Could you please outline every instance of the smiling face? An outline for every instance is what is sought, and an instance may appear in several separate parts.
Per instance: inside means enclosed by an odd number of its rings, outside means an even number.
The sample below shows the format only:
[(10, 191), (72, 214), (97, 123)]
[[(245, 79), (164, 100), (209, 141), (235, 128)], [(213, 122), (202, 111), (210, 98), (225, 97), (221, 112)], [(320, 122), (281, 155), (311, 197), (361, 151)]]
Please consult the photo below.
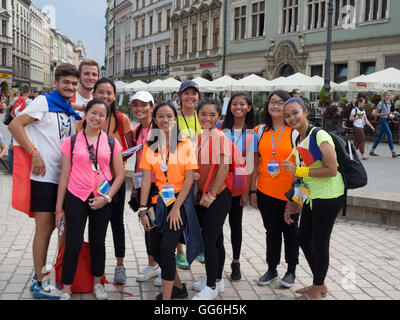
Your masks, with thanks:
[(80, 84), (84, 89), (88, 90), (92, 90), (96, 82), (99, 78), (98, 68), (95, 66), (84, 65), (81, 70), (80, 77)]
[(169, 133), (170, 131), (174, 126), (177, 120), (173, 111), (170, 106), (166, 105), (162, 105), (164, 106), (159, 107), (155, 115), (155, 118), (153, 119), (155, 123), (159, 129), (166, 133)]
[(271, 116), (273, 118), (282, 118), (283, 116), (284, 100), (279, 96), (275, 94), (270, 98), (268, 106), (268, 112)]
[(292, 128), (298, 130), (298, 131), (305, 126), (308, 126), (307, 113), (308, 115), (307, 111), (302, 108), (298, 103), (294, 102), (292, 102), (285, 106), (284, 111), (284, 116), (286, 124)]
[(86, 114), (86, 118), (87, 128), (98, 130), (102, 129), (105, 126), (107, 117), (107, 110), (105, 105), (101, 103), (96, 103), (88, 110)]
[(245, 96), (237, 96), (232, 99), (231, 104), (230, 110), (235, 118), (245, 118), (247, 114), (251, 109), (251, 105), (248, 104)]
[(139, 121), (142, 121), (151, 118), (152, 110), (153, 109), (150, 102), (144, 102), (140, 100), (134, 99), (131, 104), (134, 117)]
[(194, 109), (198, 103), (199, 99), (199, 93), (194, 89), (195, 88), (189, 87), (182, 92), (180, 96), (182, 105), (182, 108), (188, 108)]
[(211, 104), (206, 104), (200, 108), (198, 115), (198, 119), (201, 125), (203, 130), (210, 130), (216, 127), (216, 125), (220, 117), (220, 116), (215, 105)]
[(101, 99), (107, 102), (107, 103), (110, 107), (115, 100), (116, 96), (116, 94), (113, 87), (110, 83), (101, 83), (103, 84), (99, 84), (93, 94), (93, 98)]
[(77, 90), (78, 86), (78, 81), (79, 81), (77, 77), (71, 75), (69, 76), (61, 76), (58, 81), (56, 79), (55, 82), (55, 87), (56, 89), (64, 99), (71, 99), (75, 94)]

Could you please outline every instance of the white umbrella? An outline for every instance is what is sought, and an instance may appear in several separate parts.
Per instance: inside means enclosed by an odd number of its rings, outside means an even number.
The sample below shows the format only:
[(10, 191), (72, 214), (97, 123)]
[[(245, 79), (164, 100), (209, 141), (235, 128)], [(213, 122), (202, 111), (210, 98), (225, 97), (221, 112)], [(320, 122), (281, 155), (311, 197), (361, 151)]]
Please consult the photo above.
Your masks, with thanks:
[(163, 90), (159, 89), (162, 87), (163, 81), (163, 80), (158, 79), (152, 82), (147, 85), (145, 90), (152, 92), (159, 92)]
[(246, 91), (255, 92), (270, 91), (266, 88), (270, 82), (266, 79), (261, 77), (254, 74), (252, 74), (248, 76), (241, 79), (236, 83), (232, 85), (232, 90), (235, 91)]
[(128, 83), (126, 83), (122, 81), (117, 81), (116, 83), (115, 81), (115, 85), (116, 87), (117, 93), (122, 93), (124, 89), (127, 84)]
[(304, 91), (312, 91), (310, 92), (320, 91), (322, 87), (317, 79), (314, 79), (308, 76), (301, 73), (297, 73), (288, 77), (280, 79), (277, 79), (269, 83), (268, 87), (273, 90), (278, 90), (278, 89), (282, 90), (291, 91), (294, 89), (298, 89)]
[(147, 87), (147, 84), (140, 80), (137, 80), (125, 86), (123, 90), (125, 92), (130, 93), (142, 90)]
[(219, 91), (232, 91), (232, 86), (238, 82), (238, 80), (232, 78), (226, 75), (223, 76), (211, 82), (211, 89)]
[(349, 80), (349, 88), (359, 91), (379, 91), (383, 89), (398, 91), (400, 91), (400, 70), (393, 68), (389, 68), (384, 70), (373, 73), (365, 76), (361, 79), (355, 79)]
[(210, 81), (206, 79), (201, 77), (197, 77), (192, 80), (193, 81), (199, 86), (200, 92), (217, 92), (220, 90), (215, 90), (212, 86), (212, 81)]
[[(323, 78), (319, 76), (316, 75), (311, 78), (314, 79), (315, 79), (320, 86), (320, 91), (323, 86), (324, 86), (325, 82), (324, 78)], [(338, 85), (334, 82), (330, 81), (331, 90), (335, 90), (333, 89)]]

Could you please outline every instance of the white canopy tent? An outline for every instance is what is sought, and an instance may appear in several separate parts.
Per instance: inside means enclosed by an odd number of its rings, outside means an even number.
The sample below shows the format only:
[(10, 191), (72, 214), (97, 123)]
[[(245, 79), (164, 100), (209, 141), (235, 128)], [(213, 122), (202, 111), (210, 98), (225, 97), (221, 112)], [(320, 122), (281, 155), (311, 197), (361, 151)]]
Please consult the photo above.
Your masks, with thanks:
[[(324, 78), (323, 78), (319, 76), (316, 75), (311, 78), (314, 79), (315, 79), (320, 86), (320, 89), (318, 90), (321, 90), (325, 83), (325, 82)], [(334, 82), (330, 81), (330, 85), (332, 90), (334, 91), (334, 87), (338, 85)]]
[(232, 86), (232, 90), (235, 91), (242, 91), (259, 92), (263, 92), (268, 91), (267, 85), (271, 82), (266, 79), (261, 77), (254, 74), (249, 75), (239, 80), (235, 83)]
[(389, 68), (384, 70), (373, 73), (365, 76), (361, 79), (357, 79), (357, 78), (349, 80), (348, 83), (349, 89), (356, 91), (380, 91), (384, 89), (395, 91), (400, 91), (400, 70), (393, 68)]
[(237, 83), (239, 81), (226, 75), (223, 76), (211, 82), (211, 85), (209, 89), (211, 89), (215, 92), (216, 91), (232, 91), (233, 89), (232, 90), (233, 85)]
[(122, 81), (117, 81), (116, 83), (115, 81), (115, 85), (116, 87), (117, 93), (122, 93), (124, 89), (128, 84)]
[(123, 90), (126, 93), (132, 93), (134, 92), (143, 90), (143, 88), (145, 88), (149, 85), (140, 80), (137, 80), (125, 86)]
[(279, 78), (275, 79), (268, 84), (267, 87), (269, 91), (281, 89), (280, 90), (292, 91), (294, 89), (298, 89), (303, 91), (318, 92), (322, 89), (323, 83), (322, 84), (316, 79), (308, 76), (301, 73), (297, 73), (285, 78)]
[(192, 79), (192, 81), (196, 82), (199, 87), (201, 93), (202, 92), (218, 92), (218, 90), (215, 90), (212, 86), (212, 81), (210, 81), (206, 79), (201, 77), (197, 77), (197, 78)]

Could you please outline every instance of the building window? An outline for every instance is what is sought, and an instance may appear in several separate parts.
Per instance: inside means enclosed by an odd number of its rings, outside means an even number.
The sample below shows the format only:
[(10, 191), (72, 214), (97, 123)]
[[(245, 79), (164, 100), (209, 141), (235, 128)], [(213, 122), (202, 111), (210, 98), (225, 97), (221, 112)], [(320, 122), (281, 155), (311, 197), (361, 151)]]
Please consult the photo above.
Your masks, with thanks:
[(153, 33), (153, 16), (150, 16), (150, 24), (149, 22), (150, 26), (149, 24), (150, 30), (150, 35), (154, 34)]
[(323, 28), (325, 27), (326, 16), (327, 10), (327, 1), (323, 0), (324, 1), (318, 0), (308, 0), (307, 9), (307, 24), (306, 28), (309, 30)]
[(178, 53), (179, 33), (179, 29), (174, 29), (174, 55), (175, 57)]
[(282, 26), (281, 33), (287, 33), (294, 32), (298, 31), (298, 22), (299, 8), (298, 4), (299, 0), (282, 0)]
[(170, 30), (170, 12), (172, 11), (168, 10), (167, 11), (167, 24), (166, 29), (169, 30)]
[(181, 1), (182, 0), (177, 0), (175, 1), (176, 7), (176, 9), (180, 9), (181, 5), (180, 7)]
[(365, 22), (378, 20), (385, 19), (389, 18), (389, 12), (388, 0), (364, 0), (364, 11), (363, 18)]
[(142, 33), (141, 34), (143, 38), (145, 35), (145, 19), (142, 19), (141, 23), (142, 21)]
[(220, 21), (219, 17), (213, 19), (213, 47), (214, 49), (219, 47), (219, 43), (220, 25)]
[(190, 51), (195, 52), (197, 51), (197, 24), (193, 24), (192, 27), (192, 50)]
[(162, 30), (162, 13), (158, 13), (158, 32), (161, 32)]
[(339, 26), (346, 22), (348, 13), (345, 9), (346, 6), (351, 6), (355, 9), (355, 0), (334, 0), (334, 20), (333, 22), (334, 26)]
[(362, 62), (364, 63), (360, 63), (360, 74), (362, 74), (366, 75), (374, 73), (376, 70), (376, 63), (374, 62)]
[(348, 65), (346, 64), (335, 64), (334, 67), (334, 82), (339, 83), (345, 82), (347, 80), (348, 70)]
[(188, 30), (187, 26), (184, 26), (182, 29), (182, 53), (185, 54), (187, 53), (188, 39)]
[(202, 21), (202, 51), (207, 50), (208, 32), (208, 21), (204, 21), (203, 23)]
[(321, 65), (313, 65), (315, 66), (311, 66), (311, 77), (315, 76), (319, 76), (322, 77), (323, 73), (323, 66)]
[(157, 66), (158, 68), (161, 64), (161, 47), (157, 47)]
[(190, 0), (184, 0), (184, 6), (188, 6), (190, 4)]
[(252, 5), (252, 37), (259, 37), (264, 35), (265, 19), (265, 1), (254, 3)]
[(144, 51), (141, 51), (141, 67), (143, 70), (144, 66)]
[(244, 39), (246, 34), (246, 6), (242, 6), (234, 9), (234, 40)]
[(2, 48), (2, 66), (6, 66), (7, 64), (7, 50), (6, 48)]
[(152, 65), (152, 49), (149, 49), (148, 54), (148, 66), (151, 67)]
[(2, 0), (2, 7), (3, 9), (7, 9), (7, 1), (6, 0)]
[(7, 35), (7, 21), (3, 20), (2, 21), (2, 34), (5, 38)]
[(135, 39), (138, 39), (139, 38), (138, 31), (139, 30), (138, 21), (135, 21)]
[(169, 45), (165, 46), (165, 65), (168, 65), (169, 63)]
[(135, 52), (134, 55), (134, 66), (136, 70), (138, 67), (138, 52)]

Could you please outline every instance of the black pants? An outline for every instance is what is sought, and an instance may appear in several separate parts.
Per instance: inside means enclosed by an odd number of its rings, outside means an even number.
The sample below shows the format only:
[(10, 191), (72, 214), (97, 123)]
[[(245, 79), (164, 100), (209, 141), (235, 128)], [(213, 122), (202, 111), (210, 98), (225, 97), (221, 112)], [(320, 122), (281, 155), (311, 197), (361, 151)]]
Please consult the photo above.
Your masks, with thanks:
[(266, 231), (266, 261), (270, 270), (275, 271), (280, 262), (282, 242), (282, 233), (284, 238), (285, 256), (286, 263), (288, 264), (288, 271), (294, 272), (299, 261), (299, 244), (297, 239), (299, 214), (293, 215), (292, 218), (295, 221), (289, 226), (284, 220), (284, 214), (287, 201), (274, 198), (257, 191), (257, 199), (258, 207), (260, 211)]
[(316, 199), (312, 200), (312, 210), (309, 204), (304, 205), (301, 215), (299, 234), (299, 241), (302, 249), (313, 274), (313, 285), (323, 285), (329, 266), (329, 250), (331, 233), (336, 219), (340, 210), (343, 208), (344, 202), (344, 196), (341, 197), (332, 199)]
[[(66, 228), (66, 237), (65, 250), (62, 265), (62, 283), (65, 285), (71, 285), (73, 282), (78, 263), (79, 255), (81, 250), (87, 218), (89, 217), (89, 239), (91, 259), (91, 272), (94, 277), (100, 277), (104, 274), (105, 268), (105, 259), (106, 255), (105, 248), (105, 241), (108, 225), (110, 218), (112, 206), (108, 204), (100, 210), (92, 211), (89, 206), (88, 201), (84, 202), (80, 199), (72, 194), (67, 189), (65, 206)], [(89, 198), (93, 197), (92, 193)]]
[(112, 211), (110, 220), (112, 229), (115, 257), (120, 258), (125, 258), (125, 239), (124, 216), (124, 209), (126, 193), (126, 185), (125, 180), (116, 194), (113, 199), (112, 206)]
[(232, 197), (231, 208), (229, 212), (229, 223), (231, 231), (231, 240), (233, 255), (233, 260), (239, 260), (241, 251), (242, 239), (242, 228), (243, 208), (240, 204), (241, 195), (236, 197)]
[(223, 226), (231, 205), (232, 198), (227, 188), (218, 195), (216, 199), (209, 208), (199, 206), (199, 214), (198, 214), (200, 222), (204, 244), (205, 265), (207, 277), (207, 286), (211, 287), (215, 286), (216, 279), (222, 279), (222, 275), (225, 261), (225, 254), (223, 230)]
[[(169, 229), (169, 221), (164, 229), (163, 233), (159, 233), (153, 230), (148, 233), (149, 237), (149, 243), (151, 250), (150, 250), (155, 260), (161, 268), (161, 275), (162, 279), (168, 281), (172, 281), (175, 279), (176, 269), (175, 250), (178, 242), (183, 235), (184, 229), (186, 225), (187, 217), (183, 206), (182, 205), (180, 211), (183, 224), (180, 229), (176, 231)], [(168, 212), (172, 209), (173, 205), (170, 205)]]

